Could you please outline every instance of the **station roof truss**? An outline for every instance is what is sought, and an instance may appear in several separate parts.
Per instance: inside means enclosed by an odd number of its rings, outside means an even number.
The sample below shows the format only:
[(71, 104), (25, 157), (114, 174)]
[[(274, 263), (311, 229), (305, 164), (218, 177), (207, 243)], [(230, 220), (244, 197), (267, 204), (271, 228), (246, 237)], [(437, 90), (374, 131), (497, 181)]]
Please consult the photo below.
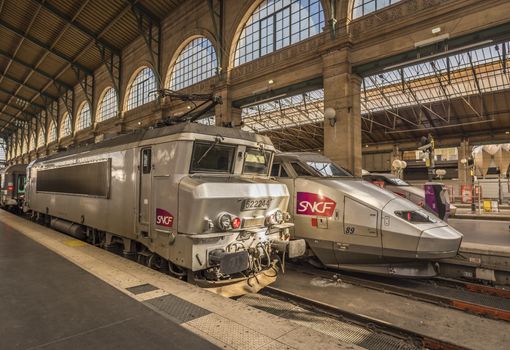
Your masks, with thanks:
[(323, 132), (321, 124), (324, 118), (323, 113), (323, 103), (324, 99), (323, 90), (315, 90), (309, 92), (249, 106), (243, 108), (242, 113), (243, 129), (249, 131), (268, 134), (278, 148), (288, 150), (295, 150), (295, 145), (301, 145), (298, 149), (315, 150), (323, 147)]
[(101, 65), (105, 65), (112, 78), (112, 86), (118, 87), (120, 76), (120, 51), (140, 35), (146, 37), (151, 26), (159, 25), (161, 19), (181, 4), (182, 0), (24, 0), (10, 1), (0, 0), (0, 137), (6, 137), (16, 129), (15, 120), (25, 121), (38, 115), (75, 86), (80, 84), (85, 91), (86, 99), (91, 97), (88, 80)]
[[(437, 137), (446, 136), (455, 136), (466, 137), (470, 135), (483, 133), (490, 134), (497, 130), (510, 130), (510, 42), (506, 41), (499, 43), (402, 66), (389, 67), (377, 73), (363, 77), (360, 96), (363, 139), (363, 143), (371, 143), (416, 140), (429, 133)], [(323, 90), (315, 90), (297, 96), (285, 97), (278, 100), (243, 108), (243, 120), (245, 129), (268, 134), (282, 150), (317, 150), (322, 148), (323, 130)]]

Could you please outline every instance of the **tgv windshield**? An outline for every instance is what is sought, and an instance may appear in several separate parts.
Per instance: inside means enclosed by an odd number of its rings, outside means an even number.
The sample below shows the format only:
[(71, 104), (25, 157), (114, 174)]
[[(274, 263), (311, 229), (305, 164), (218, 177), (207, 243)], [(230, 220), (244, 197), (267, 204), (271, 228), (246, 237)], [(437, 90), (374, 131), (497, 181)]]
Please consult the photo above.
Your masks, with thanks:
[(408, 183), (403, 180), (399, 178), (389, 177), (388, 180), (389, 181), (394, 185), (399, 186), (410, 186), (409, 183)]
[(307, 164), (308, 165), (318, 172), (320, 176), (327, 177), (349, 177), (353, 176), (350, 173), (334, 164), (330, 162), (316, 162), (308, 161)]

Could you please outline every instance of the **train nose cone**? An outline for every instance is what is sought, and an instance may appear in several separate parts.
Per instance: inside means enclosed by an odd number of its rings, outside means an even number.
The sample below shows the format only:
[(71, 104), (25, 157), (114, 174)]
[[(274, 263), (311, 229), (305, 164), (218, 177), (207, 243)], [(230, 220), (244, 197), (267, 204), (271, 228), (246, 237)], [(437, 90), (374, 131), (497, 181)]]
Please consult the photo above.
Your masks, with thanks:
[(424, 230), (422, 233), (419, 240), (417, 250), (417, 258), (436, 259), (451, 258), (457, 255), (463, 236), (462, 234), (450, 226), (443, 226)]

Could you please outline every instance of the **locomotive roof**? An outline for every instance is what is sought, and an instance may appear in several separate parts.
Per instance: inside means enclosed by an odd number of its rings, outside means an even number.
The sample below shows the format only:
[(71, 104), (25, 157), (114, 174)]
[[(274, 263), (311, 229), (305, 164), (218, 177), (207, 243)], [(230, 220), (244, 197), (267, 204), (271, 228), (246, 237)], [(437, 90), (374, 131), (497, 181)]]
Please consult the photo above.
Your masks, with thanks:
[(8, 166), (2, 169), (0, 169), (0, 173), (6, 173), (10, 171), (18, 171), (20, 170), (25, 171), (27, 166), (27, 164), (15, 164)]
[(183, 133), (193, 133), (214, 136), (220, 136), (229, 138), (240, 139), (267, 144), (272, 144), (269, 137), (248, 132), (239, 129), (211, 126), (195, 123), (182, 123), (180, 124), (150, 129), (138, 129), (131, 133), (117, 136), (97, 143), (70, 149), (37, 159), (34, 163), (55, 159), (66, 156), (101, 149), (137, 142), (145, 140)]

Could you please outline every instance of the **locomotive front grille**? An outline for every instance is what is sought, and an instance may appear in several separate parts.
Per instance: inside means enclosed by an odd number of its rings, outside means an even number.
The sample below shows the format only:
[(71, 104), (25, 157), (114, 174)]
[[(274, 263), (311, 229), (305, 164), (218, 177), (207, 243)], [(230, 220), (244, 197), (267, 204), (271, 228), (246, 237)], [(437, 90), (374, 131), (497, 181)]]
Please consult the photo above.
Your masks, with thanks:
[(245, 228), (262, 226), (264, 225), (265, 219), (264, 217), (259, 217), (261, 218), (247, 218), (243, 219), (242, 224), (242, 228)]

